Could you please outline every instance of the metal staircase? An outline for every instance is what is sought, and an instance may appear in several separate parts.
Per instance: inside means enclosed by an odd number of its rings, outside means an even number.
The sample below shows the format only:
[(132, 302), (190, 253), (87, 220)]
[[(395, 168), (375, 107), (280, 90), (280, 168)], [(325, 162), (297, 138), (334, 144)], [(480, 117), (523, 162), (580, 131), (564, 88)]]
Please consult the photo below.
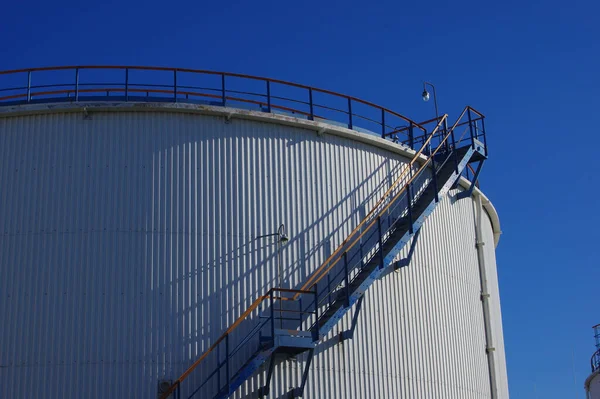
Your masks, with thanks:
[[(407, 265), (396, 260), (400, 252), (411, 239), (415, 241), (425, 218), (431, 214), (439, 201), (457, 182), (468, 164), (478, 161), (477, 175), (487, 155), (484, 116), (470, 107), (466, 107), (455, 123), (449, 128), (446, 115), (434, 121), (438, 123), (433, 131), (417, 138), (410, 136), (410, 144), (421, 145), (412, 160), (400, 173), (390, 187), (369, 213), (331, 255), (308, 278), (299, 289), (273, 288), (254, 302), (171, 386), (160, 398), (165, 399), (172, 395), (176, 398), (197, 396), (204, 398), (226, 398), (233, 394), (262, 364), (270, 360), (265, 385), (257, 391), (260, 397), (268, 395), (276, 354), (292, 356), (308, 352), (301, 385), (289, 391), (289, 397), (301, 397), (306, 383), (310, 363), (317, 343), (327, 337), (342, 317), (358, 302), (355, 312), (354, 324), (365, 292), (376, 280), (393, 269)], [(339, 340), (352, 338), (352, 330), (339, 335)], [(194, 388), (182, 383), (193, 374)], [(474, 186), (465, 191), (470, 194)]]

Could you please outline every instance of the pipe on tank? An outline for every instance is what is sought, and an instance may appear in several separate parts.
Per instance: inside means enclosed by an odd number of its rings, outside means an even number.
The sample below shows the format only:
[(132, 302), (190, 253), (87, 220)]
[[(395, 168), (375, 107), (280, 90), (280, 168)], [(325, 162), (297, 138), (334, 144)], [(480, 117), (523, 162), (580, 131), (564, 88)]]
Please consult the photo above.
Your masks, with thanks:
[(483, 308), (484, 324), (486, 340), (486, 351), (488, 360), (488, 364), (491, 392), (491, 398), (494, 399), (498, 398), (498, 392), (496, 376), (495, 357), (495, 350), (491, 325), (491, 319), (487, 278), (485, 256), (483, 249), (484, 244), (482, 230), (482, 220), (484, 213), (481, 195), (475, 195), (476, 231), (476, 244), (481, 286), (481, 297)]

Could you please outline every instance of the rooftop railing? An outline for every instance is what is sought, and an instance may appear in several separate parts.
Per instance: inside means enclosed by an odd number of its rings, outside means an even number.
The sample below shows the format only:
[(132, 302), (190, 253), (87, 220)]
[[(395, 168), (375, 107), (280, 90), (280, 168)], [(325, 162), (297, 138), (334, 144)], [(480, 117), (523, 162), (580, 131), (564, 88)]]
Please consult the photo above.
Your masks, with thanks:
[[(426, 137), (426, 130), (424, 126), (399, 113), (364, 100), (332, 91), (280, 80), (241, 74), (195, 69), (135, 66), (59, 66), (53, 67), (0, 71), (0, 106), (37, 103), (97, 101), (154, 102), (179, 102), (248, 109), (256, 111), (282, 114), (315, 121), (322, 121), (362, 132), (376, 135), (413, 146), (417, 137)], [(432, 128), (437, 124), (437, 120), (431, 120)]]

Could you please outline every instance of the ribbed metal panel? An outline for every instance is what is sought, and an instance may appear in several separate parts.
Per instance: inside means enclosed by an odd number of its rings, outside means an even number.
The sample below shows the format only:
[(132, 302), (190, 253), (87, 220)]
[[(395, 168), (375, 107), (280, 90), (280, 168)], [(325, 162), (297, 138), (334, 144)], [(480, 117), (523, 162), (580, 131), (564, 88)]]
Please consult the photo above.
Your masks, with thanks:
[[(313, 131), (271, 123), (187, 113), (159, 112), (95, 112), (86, 117), (81, 113), (58, 113), (0, 118), (0, 296), (0, 319), (5, 322), (0, 329), (0, 397), (155, 397), (158, 379), (174, 379), (200, 354), (261, 294), (274, 285), (276, 277), (276, 246), (274, 240), (255, 240), (258, 235), (275, 232), (280, 223), (285, 223), (291, 238), (282, 251), (286, 285), (297, 286), (341, 242), (387, 187), (406, 159), (395, 153), (334, 135), (319, 136)], [(353, 341), (336, 344), (333, 336), (318, 348), (304, 397), (433, 397), (490, 397), (471, 200), (452, 201), (446, 198), (427, 221), (410, 266), (379, 281), (368, 291)], [(287, 360), (275, 370), (270, 397), (279, 397), (297, 384), (303, 363)], [(237, 397), (253, 395), (264, 379), (264, 370), (242, 387)], [(499, 302), (494, 313), (497, 334), (502, 335)], [(495, 260), (489, 259), (489, 276), (496, 278)], [(349, 314), (340, 325), (340, 331), (351, 326)], [(494, 256), (492, 243), (485, 248)], [(492, 233), (486, 225), (486, 241)]]
[(490, 294), (490, 307), (492, 331), (496, 356), (496, 373), (498, 381), (498, 385), (499, 397), (504, 398), (509, 397), (507, 372), (501, 310), (498, 277), (496, 267), (496, 260), (492, 226), (489, 217), (483, 217), (483, 222), (484, 252), (486, 260), (488, 287)]

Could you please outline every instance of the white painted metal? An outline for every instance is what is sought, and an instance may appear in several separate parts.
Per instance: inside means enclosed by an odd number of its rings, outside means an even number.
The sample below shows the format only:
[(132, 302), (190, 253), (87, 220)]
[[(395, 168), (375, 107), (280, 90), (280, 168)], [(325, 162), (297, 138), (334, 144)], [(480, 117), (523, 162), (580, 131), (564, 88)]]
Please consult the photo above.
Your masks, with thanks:
[[(111, 110), (95, 110), (87, 117), (81, 112), (17, 113), (0, 116), (0, 320), (0, 397), (155, 397), (158, 379), (174, 379), (226, 329), (256, 297), (265, 292), (276, 281), (276, 240), (254, 240), (261, 234), (274, 233), (283, 222), (291, 238), (280, 253), (286, 269), (283, 281), (294, 288), (339, 244), (376, 201), (409, 158), (399, 146), (332, 126), (324, 136), (302, 123), (266, 116), (247, 118), (247, 111), (227, 122), (222, 116), (155, 108), (150, 112), (117, 106)], [(317, 349), (304, 397), (309, 398), (437, 397), (450, 398), (490, 397), (472, 200), (444, 199), (425, 224), (410, 267), (382, 278), (367, 293), (353, 340), (336, 344), (335, 332)], [(499, 231), (486, 216), (482, 224), (493, 329), (495, 338), (499, 398), (508, 398), (500, 308), (494, 253), (494, 233)], [(275, 370), (270, 397), (276, 398), (298, 385), (303, 363), (285, 359)], [(264, 378), (264, 370), (242, 387), (235, 397), (254, 397)], [(351, 313), (340, 322), (340, 331), (350, 327)]]

